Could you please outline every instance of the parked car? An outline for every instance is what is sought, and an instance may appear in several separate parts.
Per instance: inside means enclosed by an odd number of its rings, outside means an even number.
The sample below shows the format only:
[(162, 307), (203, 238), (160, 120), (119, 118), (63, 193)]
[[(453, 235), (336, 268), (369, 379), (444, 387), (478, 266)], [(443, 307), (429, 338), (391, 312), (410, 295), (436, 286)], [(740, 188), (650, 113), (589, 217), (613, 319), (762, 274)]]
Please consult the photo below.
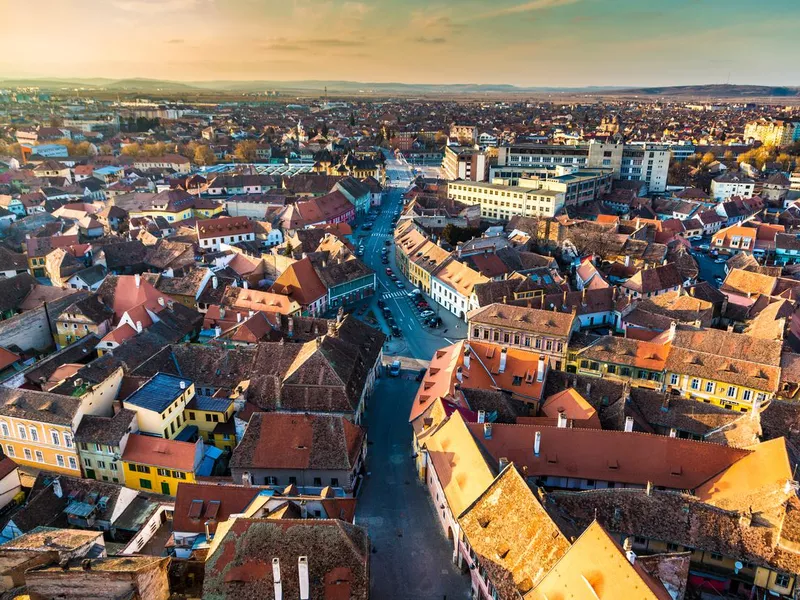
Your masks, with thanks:
[(436, 328), (442, 325), (442, 320), (439, 316), (435, 316), (430, 318), (427, 322), (428, 325), (433, 328)]
[(385, 265), (389, 263), (389, 262), (388, 258), (384, 256), (381, 260), (381, 263)]
[(393, 273), (392, 269), (390, 268), (386, 268), (385, 271), (387, 275), (392, 275)]
[(390, 376), (395, 377), (399, 376), (400, 374), (401, 368), (401, 364), (399, 360), (396, 360), (391, 363), (389, 371)]
[(391, 329), (392, 335), (394, 335), (396, 337), (402, 337), (402, 333), (400, 329), (396, 326), (393, 326)]
[(419, 382), (423, 380), (427, 372), (427, 368), (421, 368), (418, 373), (415, 379)]
[(719, 257), (714, 260), (714, 263), (718, 264), (722, 264), (728, 261), (727, 260), (725, 257)]
[(403, 282), (399, 280), (396, 280), (396, 286), (400, 289), (405, 289), (405, 286)]
[(413, 298), (421, 294), (420, 290), (416, 288), (415, 288), (410, 291), (407, 294), (408, 297)]
[(382, 309), (383, 316), (388, 319), (391, 315), (392, 314), (390, 309), (387, 307), (386, 307)]
[(702, 244), (698, 246), (698, 249), (702, 251), (707, 252), (709, 249), (710, 248), (708, 244)]
[(421, 313), (420, 314), (421, 317), (426, 319), (435, 316), (435, 313), (431, 310), (426, 310)]
[(383, 309), (386, 305), (385, 306), (385, 301), (381, 299), (380, 298), (377, 302), (378, 307), (381, 309)]
[(385, 243), (384, 241), (385, 246), (390, 246), (391, 244), (391, 240), (387, 240), (389, 239), (385, 240)]

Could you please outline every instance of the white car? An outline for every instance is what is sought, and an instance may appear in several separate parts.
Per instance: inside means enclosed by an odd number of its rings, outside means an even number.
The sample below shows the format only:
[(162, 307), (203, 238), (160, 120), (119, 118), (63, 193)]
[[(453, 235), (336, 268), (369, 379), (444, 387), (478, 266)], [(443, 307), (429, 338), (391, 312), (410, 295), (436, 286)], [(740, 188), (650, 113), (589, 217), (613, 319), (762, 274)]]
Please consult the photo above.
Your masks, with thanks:
[(435, 315), (434, 311), (430, 310), (427, 310), (420, 313), (420, 317), (424, 319), (431, 317)]

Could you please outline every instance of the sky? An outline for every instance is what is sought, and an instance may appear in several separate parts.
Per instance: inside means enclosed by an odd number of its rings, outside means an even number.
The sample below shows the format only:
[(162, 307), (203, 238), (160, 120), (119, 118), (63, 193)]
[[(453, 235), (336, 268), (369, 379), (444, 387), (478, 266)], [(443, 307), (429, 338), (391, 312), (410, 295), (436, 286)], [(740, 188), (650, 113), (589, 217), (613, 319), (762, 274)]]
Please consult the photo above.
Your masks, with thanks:
[(523, 86), (659, 86), (720, 83), (779, 85), (800, 85), (800, 34), (800, 3), (796, 0), (453, 0), (37, 0), (0, 0), (0, 21), (6, 25), (0, 40), (0, 78), (34, 77), (83, 78), (100, 77), (118, 79), (137, 77), (183, 81), (218, 80), (342, 80), (372, 82), (513, 84)]

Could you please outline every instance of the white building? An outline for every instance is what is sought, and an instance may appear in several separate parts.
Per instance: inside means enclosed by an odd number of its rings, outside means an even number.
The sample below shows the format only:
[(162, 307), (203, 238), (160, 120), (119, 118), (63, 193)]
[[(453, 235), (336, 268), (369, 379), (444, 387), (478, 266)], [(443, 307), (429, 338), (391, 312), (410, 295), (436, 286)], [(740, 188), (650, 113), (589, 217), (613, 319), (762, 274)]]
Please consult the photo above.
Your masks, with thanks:
[(245, 217), (223, 217), (221, 218), (201, 220), (196, 223), (196, 231), (201, 249), (208, 251), (219, 251), (222, 244), (233, 244), (243, 242), (250, 242), (255, 240), (255, 225)]
[(498, 163), (490, 169), (490, 180), (501, 178), (516, 184), (523, 176), (541, 176), (543, 170), (557, 166), (565, 166), (577, 168), (598, 168), (611, 169), (614, 179), (644, 181), (651, 192), (665, 192), (671, 153), (668, 146), (648, 144), (628, 144), (594, 143), (579, 145), (547, 145), (526, 143), (498, 147)]
[(447, 194), (449, 198), (470, 205), (478, 204), (481, 208), (481, 216), (488, 219), (508, 220), (515, 215), (521, 215), (527, 217), (553, 217), (563, 208), (565, 201), (565, 193), (541, 189), (534, 189), (518, 186), (509, 186), (479, 182), (465, 182), (457, 181), (448, 183)]
[(742, 198), (749, 198), (753, 196), (755, 184), (754, 180), (741, 173), (735, 172), (727, 172), (714, 179), (711, 184), (710, 191), (712, 196), (719, 201), (726, 201), (734, 196), (738, 196)]

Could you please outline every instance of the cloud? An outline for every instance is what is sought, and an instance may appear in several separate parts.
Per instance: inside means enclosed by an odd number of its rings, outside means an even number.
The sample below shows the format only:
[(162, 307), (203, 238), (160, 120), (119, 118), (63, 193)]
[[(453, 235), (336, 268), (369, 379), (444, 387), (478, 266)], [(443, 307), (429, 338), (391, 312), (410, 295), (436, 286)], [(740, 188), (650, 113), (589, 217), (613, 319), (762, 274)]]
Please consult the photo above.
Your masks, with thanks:
[(443, 37), (429, 37), (421, 36), (413, 39), (414, 42), (425, 44), (429, 44), (436, 45), (443, 44), (447, 43), (447, 39)]
[(530, 1), (503, 8), (500, 8), (474, 16), (470, 20), (491, 18), (545, 10), (577, 3), (583, 0), (530, 0)]
[(284, 38), (279, 38), (269, 42), (262, 47), (268, 50), (292, 52), (300, 52), (309, 51), (313, 49), (317, 50), (321, 48), (359, 48), (365, 46), (365, 42), (357, 40), (330, 38), (315, 38), (291, 40)]
[(176, 38), (177, 39), (171, 39), (166, 42), (168, 44), (173, 44), (171, 45), (178, 44), (182, 44), (186, 41), (184, 39), (180, 39)]
[(148, 15), (182, 11), (186, 11), (194, 8), (201, 3), (200, 0), (113, 0), (112, 4), (123, 11)]

